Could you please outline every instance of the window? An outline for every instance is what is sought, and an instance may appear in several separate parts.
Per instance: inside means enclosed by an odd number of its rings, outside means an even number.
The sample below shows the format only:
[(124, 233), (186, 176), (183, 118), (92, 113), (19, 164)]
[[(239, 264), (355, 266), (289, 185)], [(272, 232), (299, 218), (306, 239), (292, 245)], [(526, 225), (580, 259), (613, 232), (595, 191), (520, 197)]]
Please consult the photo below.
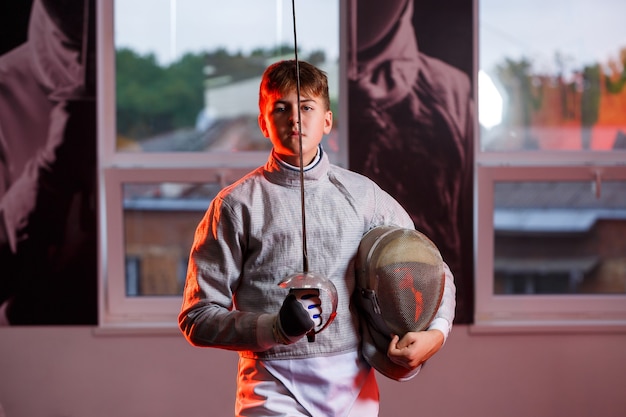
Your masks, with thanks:
[[(188, 258), (195, 228), (217, 191), (265, 162), (271, 145), (257, 127), (258, 88), (262, 72), (270, 62), (294, 57), (292, 13), (291, 3), (286, 1), (262, 2), (251, 0), (236, 0), (220, 5), (200, 0), (118, 0), (99, 2), (99, 133), (101, 241), (101, 298), (100, 321), (103, 326), (133, 323), (175, 323), (180, 308)], [(339, 96), (339, 1), (296, 2), (298, 57), (314, 63), (327, 72), (335, 123), (333, 131), (324, 138), (323, 146), (333, 162), (345, 166), (347, 157), (346, 140), (342, 132)], [(316, 25), (321, 19), (327, 23), (322, 32)]]
[(477, 287), (475, 324), (519, 324), (622, 324), (626, 317), (626, 171), (623, 167), (605, 166), (573, 166), (543, 167), (530, 166), (518, 167), (482, 166), (478, 168), (478, 191), (479, 212), (477, 229), (483, 231), (478, 237)]
[[(624, 325), (626, 321), (626, 163), (626, 33), (619, 19), (626, 11), (626, 6), (609, 0), (561, 2), (548, 1), (519, 4), (510, 1), (476, 0), (478, 113), (479, 122), (475, 172), (476, 254), (475, 328), (566, 328), (570, 325)], [(235, 0), (206, 11), (211, 2), (164, 0), (99, 1), (99, 124), (101, 267), (101, 324), (175, 323), (193, 230), (216, 191), (266, 161), (268, 145), (256, 129), (256, 97), (260, 72), (269, 61), (292, 54), (291, 2), (264, 2), (262, 11), (255, 0)], [(322, 13), (327, 26), (321, 31), (307, 25), (320, 19), (309, 18), (298, 21), (299, 57), (324, 64), (330, 77), (336, 128), (323, 145), (335, 163), (347, 166), (346, 123), (340, 123), (347, 104), (340, 100), (344, 66), (338, 46), (346, 40), (348, 28), (338, 26), (346, 4), (336, 0), (297, 3), (299, 17)], [(228, 17), (232, 5), (236, 18)]]
[(180, 307), (188, 257), (195, 229), (211, 200), (221, 188), (249, 172), (249, 167), (234, 168), (213, 167), (182, 168), (136, 167), (111, 167), (104, 170), (104, 193), (106, 197), (106, 258), (103, 283), (106, 297), (103, 304), (106, 319), (103, 324), (135, 322), (173, 322)]
[(478, 5), (479, 61), (478, 86), (480, 142), (477, 146), (477, 268), (475, 321), (477, 325), (558, 326), (577, 324), (624, 326), (626, 322), (626, 121), (626, 32), (613, 15), (626, 12), (626, 6), (608, 0), (590, 4), (582, 0), (567, 3), (548, 1), (520, 4), (490, 0), (481, 0)]

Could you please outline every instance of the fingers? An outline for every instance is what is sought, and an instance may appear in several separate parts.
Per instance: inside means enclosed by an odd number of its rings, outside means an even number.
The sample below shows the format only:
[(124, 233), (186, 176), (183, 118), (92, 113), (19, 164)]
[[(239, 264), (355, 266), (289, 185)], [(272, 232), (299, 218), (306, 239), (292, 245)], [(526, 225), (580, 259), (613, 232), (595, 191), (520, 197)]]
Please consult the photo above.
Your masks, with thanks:
[(315, 289), (298, 289), (296, 290), (292, 290), (292, 292), (300, 303), (308, 313), (310, 317), (315, 324), (315, 328), (321, 326), (323, 321), (322, 316), (321, 300), (319, 296), (320, 294), (319, 290)]
[(300, 300), (301, 299), (305, 300), (312, 299), (317, 299), (319, 302), (320, 296), (319, 298), (320, 292), (318, 289), (292, 289), (291, 288), (290, 293), (294, 294), (296, 298)]
[(321, 303), (319, 299), (315, 300), (314, 298), (308, 298), (306, 299), (300, 299), (299, 301), (308, 313), (310, 317), (314, 322), (316, 327), (322, 325), (321, 308)]
[(410, 332), (405, 335), (401, 338), (397, 335), (393, 335), (387, 351), (387, 355), (391, 361), (410, 370), (414, 369), (422, 363), (423, 355), (413, 336), (415, 334)]
[(402, 338), (396, 335), (393, 336), (388, 349), (387, 355), (393, 362), (410, 369), (414, 369), (425, 362), (437, 352), (441, 347), (443, 343), (443, 333), (438, 330), (428, 330), (430, 331), (410, 332), (406, 333)]

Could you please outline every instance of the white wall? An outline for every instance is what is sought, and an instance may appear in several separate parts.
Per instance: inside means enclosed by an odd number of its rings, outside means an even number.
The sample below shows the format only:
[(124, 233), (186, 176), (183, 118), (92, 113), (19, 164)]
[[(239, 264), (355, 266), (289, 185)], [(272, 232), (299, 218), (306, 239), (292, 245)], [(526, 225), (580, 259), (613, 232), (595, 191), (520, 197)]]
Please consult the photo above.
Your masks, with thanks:
[[(88, 327), (16, 327), (0, 329), (0, 401), (7, 417), (205, 417), (232, 416), (236, 366), (236, 353), (191, 347), (176, 331), (158, 334), (101, 334)], [(413, 381), (398, 383), (379, 376), (382, 398), (381, 417), (411, 416), (446, 417), (456, 416), (471, 417), (622, 417), (626, 415), (626, 334), (473, 334), (468, 326), (455, 326), (446, 346)]]

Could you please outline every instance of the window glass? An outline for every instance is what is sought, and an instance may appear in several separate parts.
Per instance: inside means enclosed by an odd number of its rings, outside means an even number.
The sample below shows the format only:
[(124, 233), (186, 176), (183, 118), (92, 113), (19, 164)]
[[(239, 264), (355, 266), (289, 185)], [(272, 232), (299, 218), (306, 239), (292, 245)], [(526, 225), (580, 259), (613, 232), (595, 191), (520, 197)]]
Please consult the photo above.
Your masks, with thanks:
[[(262, 71), (275, 60), (295, 58), (292, 2), (282, 1), (234, 0), (218, 4), (201, 0), (124, 0), (115, 2), (116, 108), (117, 152), (207, 152), (268, 151), (272, 146), (258, 129), (258, 88)], [(338, 137), (340, 118), (338, 111), (339, 53), (339, 0), (317, 0), (316, 2), (296, 2), (298, 58), (315, 64), (327, 72), (334, 120), (334, 129), (322, 142), (332, 161), (342, 149)], [(325, 22), (322, 30), (319, 22)]]
[(592, 2), (585, 0), (557, 1), (533, 0), (522, 2), (495, 0), (480, 0), (478, 14), (479, 36), (479, 117), (481, 129), (480, 148), (485, 151), (527, 151), (544, 150), (577, 151), (583, 150), (608, 151), (626, 148), (626, 28), (621, 21), (626, 12), (626, 2), (615, 0), (600, 0)]
[(626, 181), (587, 182), (579, 181), (526, 181), (520, 182), (498, 181), (494, 186), (494, 293), (510, 295), (559, 294), (626, 294), (626, 191)]
[(123, 205), (124, 253), (126, 268), (126, 296), (159, 296), (182, 295), (188, 258), (195, 230), (210, 202), (222, 186), (220, 183), (181, 183), (166, 182), (162, 183), (123, 183)]
[[(105, 139), (101, 164), (107, 168), (105, 205), (108, 237), (104, 277), (108, 303), (105, 311), (111, 321), (148, 318), (148, 314), (169, 312), (167, 305), (182, 294), (190, 249), (196, 227), (218, 190), (265, 162), (272, 143), (262, 135), (257, 123), (259, 82), (264, 68), (277, 60), (295, 58), (292, 3), (287, 1), (234, 0), (219, 4), (202, 0), (118, 0), (112, 3), (102, 2), (103, 22), (113, 27), (113, 40), (109, 39), (111, 31), (104, 30), (105, 50), (112, 52), (103, 59), (105, 67), (98, 74), (113, 85), (113, 89), (103, 89), (101, 97), (108, 112), (101, 127)], [(339, 0), (296, 1), (298, 58), (315, 64), (327, 73), (334, 122), (332, 131), (321, 142), (332, 163), (344, 165), (348, 149), (340, 132), (339, 96)]]

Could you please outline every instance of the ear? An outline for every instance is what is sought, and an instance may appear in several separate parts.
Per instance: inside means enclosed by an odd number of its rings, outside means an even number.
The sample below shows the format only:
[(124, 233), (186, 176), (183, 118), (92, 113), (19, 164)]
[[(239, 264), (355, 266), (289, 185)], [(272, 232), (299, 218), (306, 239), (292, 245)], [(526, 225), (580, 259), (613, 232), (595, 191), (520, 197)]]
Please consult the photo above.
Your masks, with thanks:
[(269, 132), (267, 128), (266, 122), (264, 117), (263, 114), (259, 114), (258, 117), (258, 124), (262, 133), (263, 133), (264, 137), (269, 138)]
[(332, 111), (328, 110), (325, 115), (324, 122), (324, 134), (328, 134), (331, 132), (332, 128), (333, 119), (333, 115)]

